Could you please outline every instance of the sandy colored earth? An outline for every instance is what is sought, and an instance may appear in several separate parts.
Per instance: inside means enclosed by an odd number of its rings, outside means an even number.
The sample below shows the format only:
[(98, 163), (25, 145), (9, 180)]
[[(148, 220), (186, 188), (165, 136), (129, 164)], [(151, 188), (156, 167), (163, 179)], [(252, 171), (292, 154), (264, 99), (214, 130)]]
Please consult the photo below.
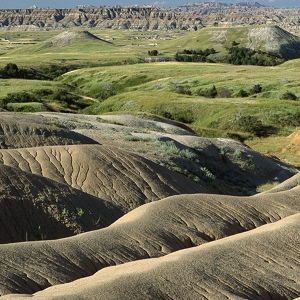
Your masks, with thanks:
[(283, 153), (288, 152), (292, 152), (298, 155), (300, 155), (299, 147), (300, 143), (300, 131), (295, 132), (297, 133), (292, 134), (292, 139), (289, 145), (283, 149)]
[[(300, 296), (300, 257), (299, 252), (300, 190), (298, 169), (255, 152), (239, 142), (225, 139), (207, 139), (196, 137), (186, 126), (165, 120), (156, 120), (143, 116), (99, 116), (52, 114), (15, 114), (0, 112), (0, 138), (2, 142), (0, 152), (0, 294), (3, 299), (128, 299), (294, 299)], [(282, 183), (267, 192), (257, 193), (256, 189), (259, 185), (274, 180)], [(250, 193), (237, 192), (237, 186)]]

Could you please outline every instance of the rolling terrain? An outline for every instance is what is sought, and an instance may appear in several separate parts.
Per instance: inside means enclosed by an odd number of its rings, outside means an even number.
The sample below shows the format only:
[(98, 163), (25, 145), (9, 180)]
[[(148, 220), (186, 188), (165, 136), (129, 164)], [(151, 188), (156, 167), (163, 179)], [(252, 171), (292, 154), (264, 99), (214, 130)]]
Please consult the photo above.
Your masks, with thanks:
[[(275, 225), (266, 225), (250, 232), (187, 250), (182, 250), (161, 258), (143, 260), (119, 266), (107, 268), (91, 277), (76, 281), (72, 283), (50, 288), (33, 295), (33, 299), (76, 299), (99, 299), (99, 294), (106, 299), (160, 299), (277, 299), (296, 299), (299, 295), (299, 280), (298, 273), (299, 263), (298, 246), (299, 214), (280, 221)], [(8, 297), (3, 299), (18, 299), (18, 297)], [(285, 249), (288, 243), (288, 250)]]
[(201, 3), (166, 9), (153, 7), (103, 8), (87, 7), (65, 10), (40, 9), (0, 11), (0, 152), (0, 299), (169, 299), (295, 300), (300, 298), (299, 220), (300, 216), (299, 136), (300, 114), (298, 11), (261, 6), (257, 3), (232, 4)]
[[(54, 113), (23, 114), (24, 124), (29, 122), (38, 128), (55, 121), (55, 126), (47, 126), (56, 145), (29, 147), (22, 142), (27, 136), (23, 134), (22, 124), (14, 130), (18, 140), (10, 148), (1, 150), (1, 201), (2, 243), (0, 247), (0, 294), (3, 299), (23, 299), (27, 297), (51, 299), (99, 299), (99, 293), (107, 299), (118, 299), (126, 290), (126, 297), (138, 299), (179, 299), (183, 298), (217, 299), (264, 299), (278, 297), (293, 299), (299, 295), (299, 281), (297, 277), (300, 259), (297, 255), (299, 202), (298, 172), (295, 168), (259, 154), (233, 140), (198, 138), (186, 127), (179, 123), (127, 115), (120, 116), (103, 116), (74, 115)], [(205, 175), (198, 181), (170, 169), (172, 162), (184, 150), (193, 151), (201, 146), (202, 152), (194, 152), (200, 162), (219, 161), (221, 169), (229, 163), (228, 175), (234, 176), (234, 160), (230, 153), (241, 149), (254, 156), (255, 172), (245, 171), (244, 175), (239, 174), (238, 185), (248, 188), (246, 176), (258, 184), (262, 182), (256, 178), (260, 177), (272, 182), (274, 176), (283, 176), (281, 185), (271, 191), (250, 196), (219, 195), (218, 187), (231, 192), (224, 176), (209, 179)], [(63, 125), (66, 131), (83, 137), (78, 145), (65, 145), (63, 140), (53, 138), (61, 133), (56, 128)], [(165, 154), (161, 144), (172, 139), (179, 152)], [(175, 160), (178, 167), (196, 159), (185, 151), (185, 160)], [(220, 157), (219, 147), (228, 146), (225, 158)], [(0, 112), (7, 123), (12, 113)], [(188, 279), (184, 289), (178, 283)], [(161, 152), (151, 153), (155, 145)], [(242, 269), (250, 280), (245, 281)]]

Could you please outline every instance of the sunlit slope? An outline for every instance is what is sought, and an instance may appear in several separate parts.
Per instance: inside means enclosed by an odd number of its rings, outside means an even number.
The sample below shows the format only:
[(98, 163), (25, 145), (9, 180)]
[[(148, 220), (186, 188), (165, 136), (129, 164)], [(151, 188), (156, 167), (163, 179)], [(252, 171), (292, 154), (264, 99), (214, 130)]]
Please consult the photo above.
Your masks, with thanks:
[(185, 49), (201, 49), (214, 48), (220, 54), (215, 56), (220, 58), (224, 55), (228, 53), (228, 49), (235, 43), (240, 47), (244, 47), (274, 53), (288, 59), (300, 58), (300, 38), (277, 26), (265, 26), (251, 26), (229, 27), (207, 27), (185, 35), (184, 36), (162, 44), (161, 47), (162, 51), (169, 51), (171, 49), (179, 51)]
[(46, 33), (45, 36), (50, 38), (39, 38), (31, 43), (19, 43), (10, 50), (5, 50), (5, 53), (1, 57), (0, 64), (4, 66), (8, 63), (13, 62), (22, 66), (39, 68), (40, 65), (55, 64), (63, 63), (63, 65), (75, 65), (79, 67), (88, 66), (112, 64), (120, 64), (132, 59), (136, 61), (138, 57), (137, 53), (126, 47), (120, 49), (120, 45), (114, 45), (112, 41), (107, 40), (108, 36), (106, 34), (106, 38), (102, 38), (100, 33), (93, 34), (88, 31), (80, 30), (74, 30), (70, 31), (54, 31), (56, 35)]
[[(250, 272), (246, 282), (240, 282), (241, 291), (244, 285), (249, 283), (267, 288), (262, 280), (271, 280), (270, 286), (273, 286), (272, 282), (277, 282), (276, 270), (283, 275), (298, 273), (299, 262), (292, 259), (297, 257), (298, 217), (291, 219), (292, 223), (280, 220), (299, 212), (299, 188), (279, 193), (258, 195), (251, 197), (237, 197), (201, 194), (191, 195), (179, 195), (144, 205), (129, 213), (107, 228), (60, 240), (3, 245), (0, 246), (1, 260), (0, 277), (1, 295), (12, 293), (21, 293), (30, 294), (54, 285), (68, 282), (91, 275), (101, 269), (114, 265), (142, 259), (147, 259), (136, 264), (148, 265), (146, 274), (151, 274), (151, 268), (157, 274), (169, 274), (169, 278), (183, 275), (190, 280), (190, 272), (198, 272), (199, 279), (193, 285), (203, 282), (204, 287), (211, 282), (210, 291), (227, 288), (220, 285), (220, 281), (234, 291), (237, 287), (234, 280), (227, 283), (224, 275), (239, 272)], [(149, 259), (166, 255), (172, 252), (205, 244), (204, 250), (193, 248), (200, 255), (185, 266), (182, 265), (179, 269), (174, 266), (163, 270)], [(114, 285), (115, 292), (110, 292), (114, 299), (121, 298), (115, 294), (128, 289), (127, 284), (131, 285), (133, 294), (139, 295), (139, 289), (148, 286), (152, 279), (146, 280), (143, 274), (134, 271), (131, 276), (136, 276), (148, 282), (134, 286), (138, 279), (131, 281), (127, 275), (125, 280), (118, 283), (119, 289)], [(98, 276), (108, 279), (109, 285), (113, 284), (109, 274), (115, 270), (108, 270)], [(226, 239), (226, 237), (238, 234), (249, 230), (247, 235)], [(268, 268), (267, 275), (256, 272), (257, 268)], [(282, 235), (279, 224), (290, 224)], [(266, 231), (263, 227), (257, 234), (256, 228), (272, 222)], [(159, 280), (159, 284), (155, 289), (164, 289), (165, 285)], [(62, 293), (72, 294), (74, 289), (64, 289)], [(125, 264), (124, 274), (119, 273), (119, 278), (129, 273)], [(102, 283), (92, 279), (101, 290)], [(263, 235), (269, 231), (273, 232), (270, 237)], [(292, 287), (296, 287), (298, 283), (290, 281)], [(182, 293), (184, 285), (178, 282)], [(242, 267), (246, 263), (253, 267)], [(184, 297), (174, 296), (176, 300)], [(259, 274), (259, 280), (254, 274)], [(215, 278), (219, 284), (215, 285)], [(255, 249), (260, 249), (257, 254)], [(175, 259), (177, 266), (179, 261)]]
[(1, 163), (32, 173), (52, 179), (58, 182), (67, 184), (73, 187), (95, 196), (102, 198), (119, 206), (123, 213), (127, 212), (143, 204), (163, 198), (167, 196), (185, 193), (191, 193), (208, 192), (210, 190), (176, 172), (173, 172), (157, 164), (140, 156), (120, 150), (98, 145), (85, 145), (83, 146), (72, 146), (42, 147), (11, 150), (0, 150)]
[[(218, 241), (194, 248), (176, 252), (161, 258), (143, 260), (105, 269), (90, 277), (76, 281), (72, 283), (50, 288), (35, 294), (32, 299), (79, 299), (99, 299), (99, 294), (106, 299), (186, 299), (208, 299), (212, 300), (227, 299), (259, 299), (294, 299), (299, 296), (299, 257), (298, 253), (299, 239), (299, 221), (300, 215), (296, 214), (276, 223), (263, 226), (257, 229)], [(18, 299), (13, 297), (7, 297), (7, 299)]]
[[(256, 116), (265, 126), (274, 126), (279, 130), (297, 126), (298, 120), (296, 116), (300, 108), (300, 102), (281, 99), (287, 91), (300, 96), (300, 90), (298, 84), (298, 72), (292, 63), (286, 65), (274, 67), (242, 66), (237, 66), (221, 64), (185, 63), (156, 63), (154, 64), (145, 64), (88, 69), (80, 70), (63, 75), (60, 79), (61, 83), (75, 85), (80, 93), (99, 99), (102, 103), (93, 105), (85, 111), (95, 113), (118, 112), (132, 112), (145, 111), (160, 115), (191, 124), (196, 127), (224, 130), (243, 131), (236, 123), (238, 116)], [(220, 96), (214, 98), (199, 96), (204, 92), (210, 89), (215, 86)], [(241, 90), (249, 92), (258, 84), (261, 88), (261, 92), (251, 94), (247, 97), (238, 96)], [(222, 94), (222, 90), (227, 90), (226, 95)], [(295, 60), (296, 66), (299, 61)]]
[(113, 51), (115, 46), (111, 43), (94, 35), (87, 31), (80, 30), (74, 31), (65, 31), (45, 41), (37, 42), (36, 44), (25, 47), (23, 49), (19, 49), (14, 52), (14, 54), (18, 53), (23, 54), (45, 52), (57, 52), (74, 53), (82, 51), (87, 53), (97, 51), (99, 52), (104, 51)]

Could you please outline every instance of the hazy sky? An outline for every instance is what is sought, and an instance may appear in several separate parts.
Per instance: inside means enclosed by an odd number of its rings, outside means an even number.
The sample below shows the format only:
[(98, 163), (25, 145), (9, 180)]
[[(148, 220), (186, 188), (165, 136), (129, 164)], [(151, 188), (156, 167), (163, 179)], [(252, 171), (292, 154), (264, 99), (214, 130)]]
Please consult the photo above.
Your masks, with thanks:
[[(39, 7), (64, 8), (65, 7), (70, 8), (75, 7), (78, 5), (92, 5), (96, 6), (107, 5), (118, 5), (125, 6), (137, 4), (138, 5), (146, 5), (177, 6), (185, 4), (189, 2), (209, 2), (209, 1), (177, 0), (100, 0), (102, 1), (96, 0), (0, 0), (0, 9), (23, 8), (28, 8), (33, 5), (37, 5)], [(260, 0), (259, 3), (264, 5), (268, 5), (280, 7), (290, 7), (295, 6), (300, 7), (300, 3), (299, 0)], [(210, 1), (212, 2), (235, 3), (244, 2), (239, 0), (233, 0), (229, 1), (225, 0), (221, 1)]]

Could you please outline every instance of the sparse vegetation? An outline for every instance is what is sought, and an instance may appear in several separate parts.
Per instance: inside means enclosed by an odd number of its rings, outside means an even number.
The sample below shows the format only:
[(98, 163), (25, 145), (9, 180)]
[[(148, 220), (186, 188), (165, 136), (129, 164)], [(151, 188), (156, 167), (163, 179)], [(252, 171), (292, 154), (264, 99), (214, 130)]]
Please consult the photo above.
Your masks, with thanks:
[(77, 209), (77, 215), (80, 219), (84, 214), (84, 212), (82, 208), (81, 207), (78, 211)]
[(67, 208), (63, 208), (62, 212), (62, 216), (67, 217), (69, 216), (69, 210)]
[(205, 167), (201, 167), (200, 169), (203, 174), (203, 177), (204, 175), (205, 179), (210, 180), (214, 180), (216, 178), (215, 175), (212, 174), (211, 171), (210, 171)]

